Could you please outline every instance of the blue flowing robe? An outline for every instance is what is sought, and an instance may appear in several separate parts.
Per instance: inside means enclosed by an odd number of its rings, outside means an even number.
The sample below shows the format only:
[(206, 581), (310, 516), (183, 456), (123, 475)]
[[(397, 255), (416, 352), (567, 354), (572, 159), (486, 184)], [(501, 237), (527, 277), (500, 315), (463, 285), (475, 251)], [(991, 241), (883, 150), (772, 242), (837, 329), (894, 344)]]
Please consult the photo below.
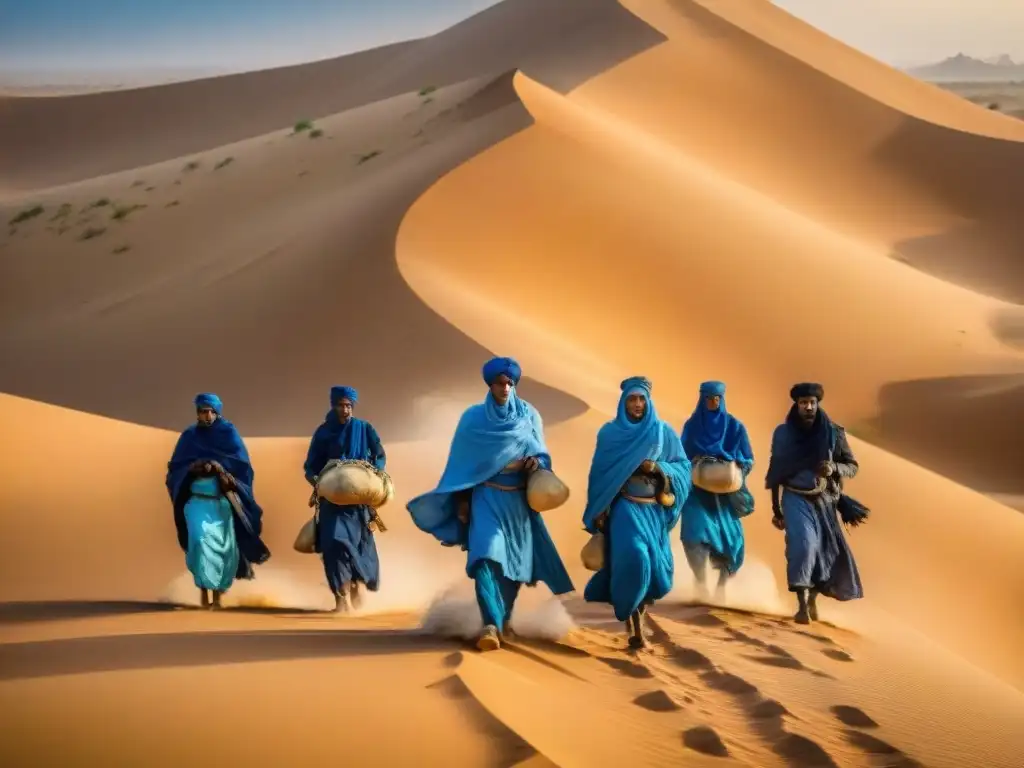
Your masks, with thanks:
[(746, 486), (746, 479), (754, 465), (753, 453), (745, 426), (727, 411), (724, 391), (715, 393), (720, 397), (719, 410), (709, 411), (702, 393), (693, 414), (683, 427), (682, 444), (688, 458), (692, 463), (701, 457), (712, 457), (738, 464), (744, 478), (744, 486), (733, 494), (716, 494), (694, 486), (686, 500), (681, 513), (681, 536), (688, 563), (695, 573), (703, 572), (705, 561), (709, 557), (715, 567), (734, 575), (743, 564), (745, 555), (745, 538), (740, 518), (753, 510), (753, 498)]
[[(484, 403), (472, 406), (462, 415), (453, 438), (446, 467), (436, 489), (411, 500), (407, 505), (415, 525), (447, 546), (460, 546), (468, 552), (466, 573), (477, 582), (477, 593), (485, 623), (501, 628), (510, 615), (520, 584), (545, 583), (556, 596), (573, 591), (573, 585), (542, 518), (528, 507), (525, 490), (525, 477), (521, 471), (504, 471), (507, 466), (534, 456), (545, 470), (553, 466), (545, 444), (540, 414), (513, 391), (504, 406), (498, 405), (489, 392)], [(470, 520), (468, 527), (457, 519), (457, 502), (469, 494)], [(495, 485), (516, 490), (502, 490)]]
[[(316, 551), (321, 554), (326, 578), (334, 594), (341, 594), (344, 585), (354, 582), (361, 582), (371, 591), (378, 591), (380, 582), (380, 562), (374, 535), (368, 526), (376, 511), (364, 505), (339, 506), (320, 498), (317, 531)], [(378, 434), (370, 423), (354, 418), (342, 425), (334, 411), (330, 411), (314, 433), (309, 446), (304, 466), (305, 476), (310, 485), (331, 459), (366, 461), (382, 471), (386, 468), (386, 455)]]
[[(775, 430), (772, 439), (772, 455), (766, 481), (767, 488), (782, 486), (781, 506), (784, 517), (788, 584), (790, 591), (812, 589), (826, 596), (842, 601), (863, 598), (863, 589), (855, 559), (842, 530), (836, 506), (842, 491), (842, 481), (855, 476), (859, 467), (846, 438), (845, 429), (832, 423), (820, 410), (822, 436), (806, 437), (800, 430), (793, 415)], [(837, 470), (822, 494), (804, 495), (792, 489), (805, 490), (814, 489), (817, 479), (815, 467), (830, 454)]]
[[(611, 603), (617, 619), (625, 621), (642, 606), (664, 597), (672, 588), (674, 572), (670, 535), (691, 488), (691, 465), (674, 430), (658, 417), (648, 390), (627, 389), (622, 393), (616, 419), (604, 425), (599, 432), (589, 476), (587, 505), (583, 518), (584, 527), (591, 533), (597, 532), (597, 520), (603, 511), (609, 511), (605, 529), (605, 565), (592, 576), (585, 589), (585, 601)], [(670, 483), (675, 499), (672, 505), (638, 503), (625, 496), (645, 495), (636, 473), (645, 460), (654, 461)], [(631, 422), (625, 412), (625, 400), (633, 391), (642, 391), (648, 402), (644, 417), (638, 422)]]
[(223, 592), (231, 586), (238, 568), (239, 554), (234, 529), (233, 510), (230, 503), (220, 490), (217, 477), (200, 477), (191, 482), (191, 495), (184, 507), (184, 516), (188, 534), (186, 564), (198, 588)]
[(174, 508), (174, 517), (180, 548), (187, 553), (189, 536), (183, 509), (191, 492), (190, 465), (197, 461), (217, 461), (234, 478), (240, 507), (233, 516), (235, 536), (240, 555), (235, 578), (253, 579), (253, 566), (266, 562), (270, 557), (270, 551), (261, 539), (263, 512), (253, 496), (254, 471), (246, 448), (237, 430), (229, 420), (219, 417), (211, 426), (192, 424), (181, 434), (169, 462), (165, 483)]

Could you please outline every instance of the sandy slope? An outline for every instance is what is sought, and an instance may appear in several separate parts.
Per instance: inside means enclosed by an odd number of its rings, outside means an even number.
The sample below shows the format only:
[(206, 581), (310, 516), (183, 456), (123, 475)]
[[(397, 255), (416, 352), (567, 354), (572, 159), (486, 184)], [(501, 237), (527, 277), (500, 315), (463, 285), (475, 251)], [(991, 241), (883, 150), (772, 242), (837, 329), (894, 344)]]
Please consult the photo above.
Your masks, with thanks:
[[(7, 189), (6, 220), (39, 202), (45, 212), (10, 228), (0, 241), (0, 542), (0, 764), (15, 765), (293, 764), (300, 761), (466, 766), (743, 765), (785, 768), (820, 766), (1015, 766), (1024, 752), (1024, 560), (1024, 516), (970, 488), (1019, 496), (1021, 311), (1001, 298), (1020, 295), (1014, 166), (1024, 145), (1017, 125), (864, 59), (759, 0), (509, 1), (432, 38), (317, 65), (131, 91), (32, 101), (0, 100), (0, 138), (26, 150), (1, 169)], [(470, 631), (477, 618), (465, 592), (462, 557), (415, 532), (400, 505), (435, 482), (460, 408), (480, 396), (479, 366), (491, 350), (520, 357), (529, 376), (522, 393), (544, 410), (554, 457), (575, 496), (547, 521), (581, 587), (579, 518), (595, 431), (613, 408), (620, 378), (639, 371), (653, 377), (661, 415), (681, 424), (703, 378), (727, 379), (730, 407), (747, 422), (761, 466), (794, 379), (824, 380), (830, 414), (851, 427), (863, 471), (850, 490), (876, 511), (870, 525), (852, 534), (869, 599), (826, 608), (826, 622), (806, 632), (781, 619), (782, 540), (762, 512), (748, 521), (748, 560), (724, 610), (679, 605), (691, 589), (681, 562), (675, 596), (654, 617), (651, 651), (629, 657), (607, 609), (527, 594), (510, 651), (482, 657), (435, 633)], [(317, 612), (330, 602), (317, 561), (290, 551), (309, 493), (300, 474), (305, 437), (322, 416), (327, 386), (342, 379), (364, 390), (362, 410), (383, 432), (399, 491), (380, 542), (385, 582), (362, 616), (343, 620)], [(196, 390), (216, 389), (249, 439), (273, 560), (216, 615), (168, 606), (194, 602), (161, 481), (168, 453)], [(311, 114), (324, 136), (289, 135), (288, 124)], [(334, 88), (341, 73), (361, 72), (372, 58), (375, 77)]]

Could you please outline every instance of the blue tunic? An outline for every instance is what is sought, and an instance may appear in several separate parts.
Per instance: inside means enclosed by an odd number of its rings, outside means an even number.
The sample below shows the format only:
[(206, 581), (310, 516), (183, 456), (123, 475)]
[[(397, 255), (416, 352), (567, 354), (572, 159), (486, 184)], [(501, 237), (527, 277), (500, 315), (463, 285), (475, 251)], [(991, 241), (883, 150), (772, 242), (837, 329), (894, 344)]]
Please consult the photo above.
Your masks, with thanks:
[(819, 450), (807, 459), (803, 445), (806, 441), (792, 418), (775, 429), (772, 440), (772, 458), (766, 483), (769, 488), (778, 485), (782, 487), (781, 505), (785, 524), (787, 579), (790, 590), (813, 589), (828, 597), (843, 601), (864, 597), (856, 560), (842, 531), (836, 505), (842, 492), (842, 480), (854, 477), (859, 467), (841, 426), (832, 424), (821, 411), (826, 453), (831, 453), (837, 472), (820, 493), (802, 493), (816, 488), (817, 475), (810, 467), (817, 462)]
[(239, 554), (235, 537), (232, 506), (220, 491), (217, 477), (201, 477), (191, 482), (191, 496), (184, 506), (184, 516), (188, 533), (186, 564), (198, 588), (225, 592), (233, 583), (238, 566)]
[(217, 461), (234, 478), (241, 514), (233, 514), (233, 525), (240, 554), (235, 578), (249, 579), (253, 577), (253, 566), (266, 562), (270, 557), (270, 551), (261, 539), (263, 511), (254, 498), (254, 471), (246, 448), (237, 430), (231, 422), (221, 417), (208, 426), (191, 425), (180, 436), (169, 462), (165, 483), (173, 505), (179, 545), (186, 553), (188, 548), (188, 531), (184, 515), (184, 507), (191, 492), (191, 476), (188, 468), (196, 461)]
[[(753, 511), (753, 498), (746, 486), (746, 479), (755, 463), (747, 431), (743, 424), (727, 411), (724, 383), (719, 382), (703, 382), (698, 401), (693, 413), (682, 429), (682, 443), (688, 459), (694, 463), (703, 456), (736, 463), (743, 473), (744, 486), (734, 494), (717, 494), (695, 487), (686, 500), (681, 515), (681, 537), (689, 564), (695, 572), (701, 572), (708, 556), (715, 567), (734, 575), (744, 563), (745, 548), (744, 533), (740, 518)], [(719, 396), (719, 409), (713, 411), (708, 409), (705, 401), (708, 396)]]
[[(618, 619), (624, 621), (639, 608), (665, 596), (672, 588), (675, 567), (669, 538), (690, 489), (691, 466), (673, 429), (658, 417), (646, 380), (633, 379), (624, 382), (616, 419), (604, 425), (599, 433), (590, 472), (587, 505), (583, 518), (584, 527), (591, 533), (598, 531), (598, 520), (603, 512), (609, 511), (604, 528), (606, 546), (604, 566), (591, 577), (584, 592), (585, 601), (611, 603)], [(656, 490), (650, 479), (639, 474), (639, 467), (646, 460), (653, 461), (670, 483), (675, 499), (670, 506), (646, 502), (654, 497)], [(648, 407), (641, 421), (632, 422), (626, 414), (625, 403), (630, 394), (644, 394)]]
[[(368, 525), (375, 511), (363, 505), (339, 506), (320, 498), (316, 550), (321, 554), (326, 578), (334, 594), (341, 594), (344, 586), (352, 582), (362, 582), (370, 591), (378, 591), (380, 581), (380, 563), (374, 535)], [(386, 468), (386, 455), (376, 430), (367, 422), (353, 418), (342, 425), (334, 411), (330, 411), (312, 436), (304, 466), (304, 474), (310, 485), (331, 459), (366, 461), (382, 471)]]
[[(556, 596), (575, 589), (541, 516), (529, 509), (526, 498), (523, 472), (505, 469), (534, 456), (545, 470), (553, 466), (545, 444), (541, 416), (513, 390), (506, 404), (500, 406), (489, 392), (484, 402), (471, 407), (462, 415), (453, 438), (446, 467), (436, 489), (411, 500), (406, 506), (415, 524), (447, 546), (459, 546), (468, 551), (467, 574), (475, 579), (485, 623), (501, 627), (509, 614), (520, 584), (545, 583)], [(460, 500), (470, 501), (470, 525), (459, 522), (457, 511)], [(491, 485), (500, 485), (514, 490), (502, 490)]]

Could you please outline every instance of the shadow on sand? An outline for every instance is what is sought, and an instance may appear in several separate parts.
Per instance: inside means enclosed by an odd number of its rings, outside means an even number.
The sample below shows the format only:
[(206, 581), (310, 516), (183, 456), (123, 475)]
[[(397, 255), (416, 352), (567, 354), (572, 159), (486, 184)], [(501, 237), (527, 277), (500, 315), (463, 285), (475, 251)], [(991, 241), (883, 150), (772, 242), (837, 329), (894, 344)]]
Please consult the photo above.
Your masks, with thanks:
[(101, 672), (200, 666), (429, 651), (448, 651), (459, 648), (459, 643), (427, 635), (419, 630), (305, 630), (301, 631), (236, 631), (142, 634), (63, 639), (0, 644), (0, 681)]

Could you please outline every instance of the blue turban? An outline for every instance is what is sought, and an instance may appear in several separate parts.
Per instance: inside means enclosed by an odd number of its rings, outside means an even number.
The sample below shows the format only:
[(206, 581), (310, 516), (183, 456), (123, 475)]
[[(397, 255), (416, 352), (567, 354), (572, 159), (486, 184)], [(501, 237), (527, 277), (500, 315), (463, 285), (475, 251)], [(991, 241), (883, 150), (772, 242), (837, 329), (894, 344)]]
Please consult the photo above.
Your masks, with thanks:
[(348, 386), (333, 386), (331, 389), (331, 405), (336, 406), (342, 399), (346, 399), (355, 404), (358, 400), (358, 393), (356, 389)]
[(720, 397), (724, 397), (726, 390), (726, 384), (720, 381), (706, 381), (701, 384), (699, 389), (700, 393), (703, 397), (712, 397), (716, 396)]
[(489, 386), (501, 375), (506, 375), (512, 382), (514, 386), (519, 384), (522, 374), (522, 369), (518, 362), (511, 358), (507, 357), (496, 357), (487, 362), (483, 367), (482, 374), (485, 383)]
[(653, 386), (652, 382), (646, 377), (642, 376), (635, 376), (623, 380), (620, 384), (620, 388), (622, 392), (627, 393), (633, 389), (640, 389), (644, 390), (645, 394), (649, 396), (652, 390)]
[(197, 409), (202, 408), (211, 408), (217, 415), (221, 415), (223, 404), (220, 398), (215, 393), (202, 393), (195, 396), (194, 403)]

